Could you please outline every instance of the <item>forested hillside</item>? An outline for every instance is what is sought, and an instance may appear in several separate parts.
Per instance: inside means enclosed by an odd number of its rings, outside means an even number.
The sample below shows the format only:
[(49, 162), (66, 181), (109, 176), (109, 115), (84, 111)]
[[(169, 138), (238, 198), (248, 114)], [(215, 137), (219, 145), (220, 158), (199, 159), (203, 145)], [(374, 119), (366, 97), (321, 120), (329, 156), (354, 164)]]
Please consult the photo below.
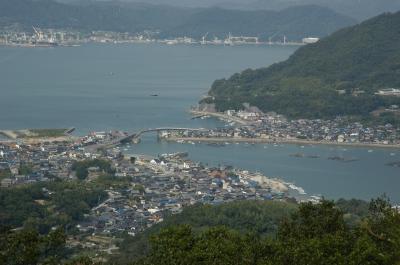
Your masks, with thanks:
[(130, 260), (137, 259), (145, 255), (149, 252), (150, 248), (149, 238), (158, 233), (164, 228), (179, 225), (190, 225), (195, 233), (199, 233), (212, 227), (221, 226), (225, 226), (238, 231), (244, 234), (251, 231), (261, 236), (270, 236), (275, 234), (279, 223), (282, 219), (286, 218), (297, 209), (297, 205), (283, 202), (263, 201), (239, 201), (213, 206), (200, 204), (185, 208), (181, 214), (168, 216), (164, 221), (139, 234), (134, 237), (126, 236), (125, 240), (120, 244), (121, 249), (118, 254), (113, 257), (113, 260), (118, 261), (118, 263), (123, 264)]
[[(237, 201), (218, 205), (205, 205), (199, 204), (185, 208), (182, 213), (175, 215), (167, 216), (164, 221), (133, 237), (127, 235), (123, 242), (121, 242), (118, 254), (112, 256), (111, 259), (118, 264), (126, 264), (131, 260), (137, 260), (149, 254), (151, 250), (152, 239), (167, 229), (173, 228), (179, 225), (184, 225), (189, 226), (193, 235), (198, 235), (209, 230), (218, 227), (224, 227), (232, 231), (239, 235), (256, 235), (257, 238), (274, 238), (279, 229), (281, 222), (290, 218), (290, 216), (298, 211), (299, 205), (294, 203), (273, 201)], [(343, 215), (343, 219), (348, 227), (354, 227), (359, 225), (360, 221), (368, 215), (368, 203), (360, 200), (347, 200), (341, 199), (336, 202), (336, 205)]]
[(400, 263), (400, 215), (396, 210), (391, 208), (387, 201), (380, 199), (371, 202), (367, 216), (353, 228), (346, 223), (343, 211), (332, 202), (324, 201), (320, 204), (314, 205), (310, 203), (300, 205), (297, 211), (293, 212), (290, 217), (284, 218), (278, 227), (276, 235), (269, 237), (264, 237), (256, 232), (241, 233), (240, 229), (231, 228), (224, 226), (210, 227), (197, 233), (191, 225), (170, 226), (150, 237), (150, 252), (143, 258), (138, 260), (132, 264), (236, 264), (285, 265), (289, 264), (304, 265), (310, 264), (327, 265), (370, 264), (391, 265)]
[[(269, 67), (255, 70), (248, 69), (239, 74), (235, 74), (227, 80), (223, 79), (215, 81), (209, 93), (214, 99), (221, 111), (230, 108), (240, 108), (242, 102), (250, 102), (265, 111), (275, 111), (292, 117), (315, 118), (330, 118), (339, 115), (358, 115), (365, 118), (369, 116), (370, 112), (378, 108), (400, 103), (400, 97), (381, 97), (373, 94), (381, 88), (400, 88), (400, 52), (398, 48), (400, 43), (400, 12), (393, 14), (384, 14), (355, 26), (340, 30), (314, 44), (308, 45), (299, 49), (287, 60)], [(214, 101), (207, 98), (207, 102)]]
[[(369, 203), (357, 200), (323, 201), (319, 204), (297, 204), (285, 202), (265, 201), (239, 201), (215, 206), (198, 204), (184, 209), (182, 213), (165, 217), (164, 221), (133, 237), (128, 234), (119, 245), (119, 250), (110, 256), (99, 253), (87, 257), (85, 249), (72, 249), (67, 246), (71, 225), (67, 225), (61, 220), (54, 219), (53, 229), (40, 230), (40, 225), (30, 225), (28, 219), (37, 218), (39, 213), (37, 209), (22, 208), (24, 213), (16, 224), (3, 222), (0, 226), (0, 264), (68, 264), (72, 265), (143, 264), (298, 264), (355, 264), (373, 264), (392, 265), (400, 262), (400, 213), (384, 198), (380, 198)], [(41, 198), (39, 194), (48, 189), (54, 191), (54, 199), (45, 198), (49, 209), (64, 209), (60, 207), (66, 203), (81, 212), (83, 194), (78, 193), (78, 198), (71, 203), (71, 191), (81, 190), (77, 186), (59, 182), (45, 187), (41, 186), (24, 187), (21, 191), (29, 195), (24, 196), (20, 193), (14, 195), (5, 190), (0, 190), (3, 209), (12, 198), (21, 197), (24, 203), (34, 200), (39, 202)], [(26, 224), (20, 229), (10, 230), (22, 223)], [(70, 214), (69, 210), (64, 210), (66, 217)], [(90, 194), (87, 199), (92, 200), (94, 194)], [(95, 258), (99, 255), (107, 259)], [(9, 208), (4, 214), (10, 214)]]

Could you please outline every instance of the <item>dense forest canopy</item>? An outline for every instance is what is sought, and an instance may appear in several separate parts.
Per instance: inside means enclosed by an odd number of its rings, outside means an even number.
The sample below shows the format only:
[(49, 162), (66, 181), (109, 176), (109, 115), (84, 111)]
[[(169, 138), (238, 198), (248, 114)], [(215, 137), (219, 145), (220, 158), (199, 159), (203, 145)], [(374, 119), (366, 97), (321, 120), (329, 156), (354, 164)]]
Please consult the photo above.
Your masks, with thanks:
[(305, 46), (299, 49), (286, 61), (264, 68), (254, 70), (248, 69), (227, 79), (218, 80), (214, 82), (209, 93), (214, 99), (207, 99), (206, 102), (216, 102), (219, 110), (225, 110), (231, 108), (240, 108), (242, 102), (250, 102), (265, 111), (276, 111), (291, 117), (314, 118), (330, 118), (339, 115), (358, 115), (363, 117), (369, 116), (370, 112), (378, 108), (400, 103), (400, 97), (383, 97), (375, 95), (378, 90), (386, 88), (400, 88), (400, 52), (398, 48), (400, 43), (400, 12), (394, 14), (386, 13), (355, 26), (342, 29), (316, 43)]
[[(199, 235), (208, 230), (218, 227), (224, 227), (231, 231), (241, 235), (256, 235), (257, 238), (270, 239), (274, 238), (278, 232), (280, 223), (284, 220), (290, 219), (291, 215), (296, 213), (299, 209), (299, 205), (291, 202), (267, 201), (239, 201), (227, 203), (219, 205), (207, 205), (199, 204), (185, 208), (182, 213), (175, 215), (167, 216), (164, 221), (133, 237), (127, 236), (119, 246), (120, 250), (118, 254), (111, 257), (111, 259), (118, 264), (126, 264), (133, 260), (139, 260), (145, 256), (150, 254), (152, 250), (152, 238), (156, 237), (166, 231), (177, 226), (188, 226), (193, 235)], [(341, 199), (336, 202), (336, 206), (343, 215), (343, 220), (349, 228), (357, 227), (362, 220), (368, 216), (369, 205), (366, 201), (352, 199), (348, 200)]]
[(107, 194), (102, 186), (77, 182), (54, 181), (46, 183), (37, 183), (30, 185), (12, 188), (0, 188), (0, 230), (6, 227), (15, 228), (24, 227), (36, 229), (41, 233), (48, 231), (55, 226), (59, 226), (70, 227), (77, 222), (82, 220), (85, 214), (89, 213), (90, 209), (106, 198)]
[(237, 230), (224, 227), (213, 227), (196, 234), (189, 225), (173, 226), (163, 230), (150, 238), (151, 248), (149, 255), (133, 264), (242, 264), (285, 265), (289, 264), (304, 265), (316, 264), (320, 265), (359, 264), (372, 264), (389, 265), (400, 264), (400, 215), (397, 210), (393, 209), (387, 201), (379, 199), (371, 202), (369, 209), (368, 216), (354, 228), (350, 228), (345, 222), (343, 212), (332, 202), (327, 201), (314, 205), (310, 203), (300, 205), (298, 210), (280, 223), (276, 236), (264, 238), (252, 233), (242, 234)]

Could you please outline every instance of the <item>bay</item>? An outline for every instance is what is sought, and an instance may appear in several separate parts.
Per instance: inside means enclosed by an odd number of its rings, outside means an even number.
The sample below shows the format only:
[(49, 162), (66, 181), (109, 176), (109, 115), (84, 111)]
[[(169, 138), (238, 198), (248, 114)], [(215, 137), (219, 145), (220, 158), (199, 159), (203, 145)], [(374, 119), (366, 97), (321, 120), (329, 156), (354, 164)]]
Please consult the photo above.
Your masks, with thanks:
[[(345, 198), (350, 199), (354, 198), (368, 200), (381, 196), (385, 194), (396, 204), (400, 203), (400, 168), (386, 166), (387, 162), (400, 161), (400, 149), (394, 149), (355, 147), (351, 148), (341, 146), (319, 145), (269, 144), (231, 144), (221, 147), (211, 146), (203, 143), (187, 144), (164, 142), (157, 142), (155, 135), (148, 135), (142, 138), (142, 142), (127, 149), (126, 153), (135, 154), (146, 153), (152, 155), (175, 152), (188, 152), (191, 159), (215, 166), (224, 165), (232, 165), (244, 169), (262, 172), (270, 177), (276, 177), (295, 184), (305, 189), (308, 195), (316, 195), (331, 199)], [(333, 156), (338, 156), (356, 160), (352, 162), (345, 162), (328, 159)], [(303, 152), (304, 158), (295, 157), (290, 155)], [(318, 156), (318, 158), (307, 158), (307, 156)]]
[(39, 48), (22, 48), (0, 47), (0, 114), (0, 128), (5, 129), (70, 127), (75, 126), (81, 134), (89, 131), (119, 129), (128, 131), (163, 126), (188, 126), (188, 120), (193, 127), (217, 125), (212, 121), (195, 121), (191, 122), (187, 110), (205, 94), (215, 79), (229, 76), (233, 73), (251, 67), (265, 66), (285, 59), (294, 51), (295, 47), (271, 46), (273, 47), (241, 46), (228, 47), (220, 46), (175, 46), (155, 44), (141, 44), (99, 45), (92, 44), (79, 47)]
[[(79, 47), (27, 48), (0, 47), (0, 129), (43, 128), (76, 127), (79, 135), (93, 131), (117, 129), (132, 132), (142, 129), (167, 126), (190, 127), (209, 127), (224, 126), (221, 122), (213, 119), (201, 120), (191, 120), (187, 110), (206, 93), (214, 80), (248, 68), (262, 67), (288, 58), (297, 48), (288, 46), (235, 46), (231, 47), (215, 46), (171, 46), (156, 44), (90, 44)], [(124, 147), (124, 152), (156, 155), (169, 152), (188, 151), (192, 159), (213, 165), (232, 165), (251, 170), (258, 170), (269, 176), (279, 177), (304, 188), (308, 194), (320, 194), (329, 198), (354, 198), (369, 199), (385, 193), (396, 203), (400, 203), (400, 168), (385, 166), (387, 162), (400, 161), (400, 150), (340, 147), (336, 146), (260, 145), (232, 144), (219, 148), (203, 144), (185, 144), (157, 142), (155, 135), (144, 135), (141, 144)], [(358, 159), (347, 163), (327, 159), (332, 156), (341, 156)], [(319, 156), (319, 158), (297, 158), (289, 155), (298, 152)]]

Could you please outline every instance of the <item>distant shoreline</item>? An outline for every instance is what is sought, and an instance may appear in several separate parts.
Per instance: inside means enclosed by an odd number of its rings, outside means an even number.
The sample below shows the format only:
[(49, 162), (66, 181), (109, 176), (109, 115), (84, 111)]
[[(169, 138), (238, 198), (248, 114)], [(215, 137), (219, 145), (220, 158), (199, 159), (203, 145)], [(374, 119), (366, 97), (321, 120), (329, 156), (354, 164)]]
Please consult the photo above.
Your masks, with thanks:
[(272, 144), (275, 143), (279, 144), (283, 143), (287, 144), (306, 145), (329, 145), (333, 146), (354, 147), (368, 147), (375, 148), (396, 149), (400, 149), (400, 145), (392, 145), (368, 143), (346, 143), (328, 142), (314, 141), (308, 140), (286, 139), (275, 139), (253, 138), (233, 138), (224, 137), (218, 138), (212, 137), (214, 138), (198, 137), (170, 137), (162, 139), (171, 142), (186, 141), (198, 142), (221, 143), (227, 142), (230, 143), (268, 143)]
[(8, 139), (0, 139), (0, 144), (11, 144), (21, 142), (25, 144), (38, 144), (48, 142), (54, 143), (59, 142), (73, 142), (80, 138), (76, 136), (60, 136), (58, 137), (46, 137), (28, 138)]
[[(213, 137), (209, 138), (205, 137), (169, 137), (164, 140), (171, 141), (189, 141), (212, 142), (234, 142), (262, 143), (280, 143), (293, 144), (322, 145), (340, 146), (355, 147), (366, 147), (377, 148), (396, 149), (400, 149), (400, 144), (395, 145), (391, 144), (375, 143), (351, 143), (345, 142), (341, 143), (337, 142), (322, 141), (308, 140), (295, 139), (277, 138), (272, 139), (262, 138), (247, 138), (237, 137), (239, 138), (231, 137)], [(188, 110), (192, 115), (203, 116), (208, 116), (216, 118), (225, 121), (238, 123), (244, 125), (250, 125), (252, 122), (247, 122), (239, 118), (230, 116), (224, 113), (216, 112), (211, 112), (195, 110)]]
[(244, 120), (237, 117), (230, 116), (224, 113), (218, 112), (211, 112), (195, 110), (189, 110), (189, 113), (196, 116), (209, 116), (220, 119), (226, 121), (230, 122), (234, 122), (243, 125), (248, 125), (252, 123)]

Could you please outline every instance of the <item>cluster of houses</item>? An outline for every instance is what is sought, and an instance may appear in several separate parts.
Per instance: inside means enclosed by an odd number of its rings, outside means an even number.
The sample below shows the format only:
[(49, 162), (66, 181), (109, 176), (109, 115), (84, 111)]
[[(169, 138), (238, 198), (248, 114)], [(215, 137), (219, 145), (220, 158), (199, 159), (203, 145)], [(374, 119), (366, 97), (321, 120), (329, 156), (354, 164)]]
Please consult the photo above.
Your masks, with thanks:
[[(115, 132), (105, 133), (101, 132), (99, 133), (93, 133), (73, 141), (67, 141), (39, 142), (34, 144), (21, 141), (15, 142), (0, 142), (0, 187), (9, 187), (15, 185), (31, 183), (39, 181), (47, 181), (53, 178), (70, 179), (76, 178), (75, 173), (71, 168), (75, 161), (79, 161), (87, 159), (103, 158), (106, 159), (117, 159), (121, 157), (121, 152), (113, 150), (108, 150), (102, 153), (94, 152), (86, 147), (111, 138), (119, 137), (123, 133)], [(96, 175), (96, 168), (88, 168), (90, 174)]]
[(126, 156), (121, 160), (115, 160), (114, 164), (116, 171), (115, 176), (122, 177), (129, 177), (130, 182), (118, 188), (108, 190), (108, 199), (93, 209), (90, 215), (85, 221), (79, 224), (77, 228), (82, 232), (88, 232), (92, 234), (109, 235), (127, 231), (131, 236), (163, 220), (166, 215), (182, 212), (183, 207), (198, 203), (217, 204), (237, 200), (257, 199), (262, 200), (287, 199), (290, 188), (281, 180), (268, 178), (258, 173), (252, 173), (228, 167), (218, 168), (209, 168), (186, 159), (183, 154), (170, 154), (162, 155), (157, 158), (143, 157), (133, 157)]
[(240, 111), (229, 110), (224, 113), (224, 120), (232, 120), (241, 119), (245, 125), (237, 126), (232, 122), (230, 126), (207, 130), (170, 133), (170, 136), (178, 137), (201, 138), (229, 138), (256, 138), (267, 139), (272, 141), (291, 140), (306, 140), (322, 142), (351, 143), (380, 144), (389, 144), (396, 145), (400, 144), (400, 128), (395, 127), (390, 124), (371, 126), (365, 126), (358, 122), (349, 122), (341, 117), (331, 120), (314, 119), (312, 120), (307, 119), (289, 120), (283, 116), (272, 112), (265, 114), (257, 110), (253, 111), (248, 110)]
[[(122, 154), (119, 147), (111, 147), (104, 150), (95, 150), (90, 148), (96, 143), (108, 138), (117, 137), (108, 133), (94, 133), (73, 142), (43, 142), (35, 144), (0, 143), (0, 172), (1, 188), (41, 181), (51, 181), (56, 178), (60, 178), (66, 181), (77, 179), (73, 166), (76, 161), (83, 161), (97, 158), (109, 161), (112, 167), (112, 173), (108, 172), (111, 183), (105, 184), (108, 195), (107, 199), (92, 209), (85, 219), (76, 225), (76, 229), (80, 231), (81, 238), (69, 243), (97, 249), (103, 244), (103, 250), (110, 251), (110, 243), (106, 239), (125, 232), (132, 236), (161, 221), (168, 215), (181, 212), (184, 207), (198, 203), (216, 204), (238, 200), (286, 200), (295, 195), (293, 187), (281, 180), (269, 178), (259, 173), (254, 173), (229, 167), (208, 167), (187, 159), (187, 153), (166, 154), (155, 157)], [(98, 166), (87, 167), (88, 175), (84, 182), (101, 181), (102, 171)]]
[(0, 187), (8, 187), (14, 185), (30, 183), (38, 181), (46, 181), (55, 176), (59, 178), (69, 178), (71, 175), (71, 166), (76, 157), (66, 155), (69, 149), (69, 145), (65, 143), (45, 143), (38, 145), (33, 145), (10, 143), (0, 143), (0, 170), (1, 174)]

